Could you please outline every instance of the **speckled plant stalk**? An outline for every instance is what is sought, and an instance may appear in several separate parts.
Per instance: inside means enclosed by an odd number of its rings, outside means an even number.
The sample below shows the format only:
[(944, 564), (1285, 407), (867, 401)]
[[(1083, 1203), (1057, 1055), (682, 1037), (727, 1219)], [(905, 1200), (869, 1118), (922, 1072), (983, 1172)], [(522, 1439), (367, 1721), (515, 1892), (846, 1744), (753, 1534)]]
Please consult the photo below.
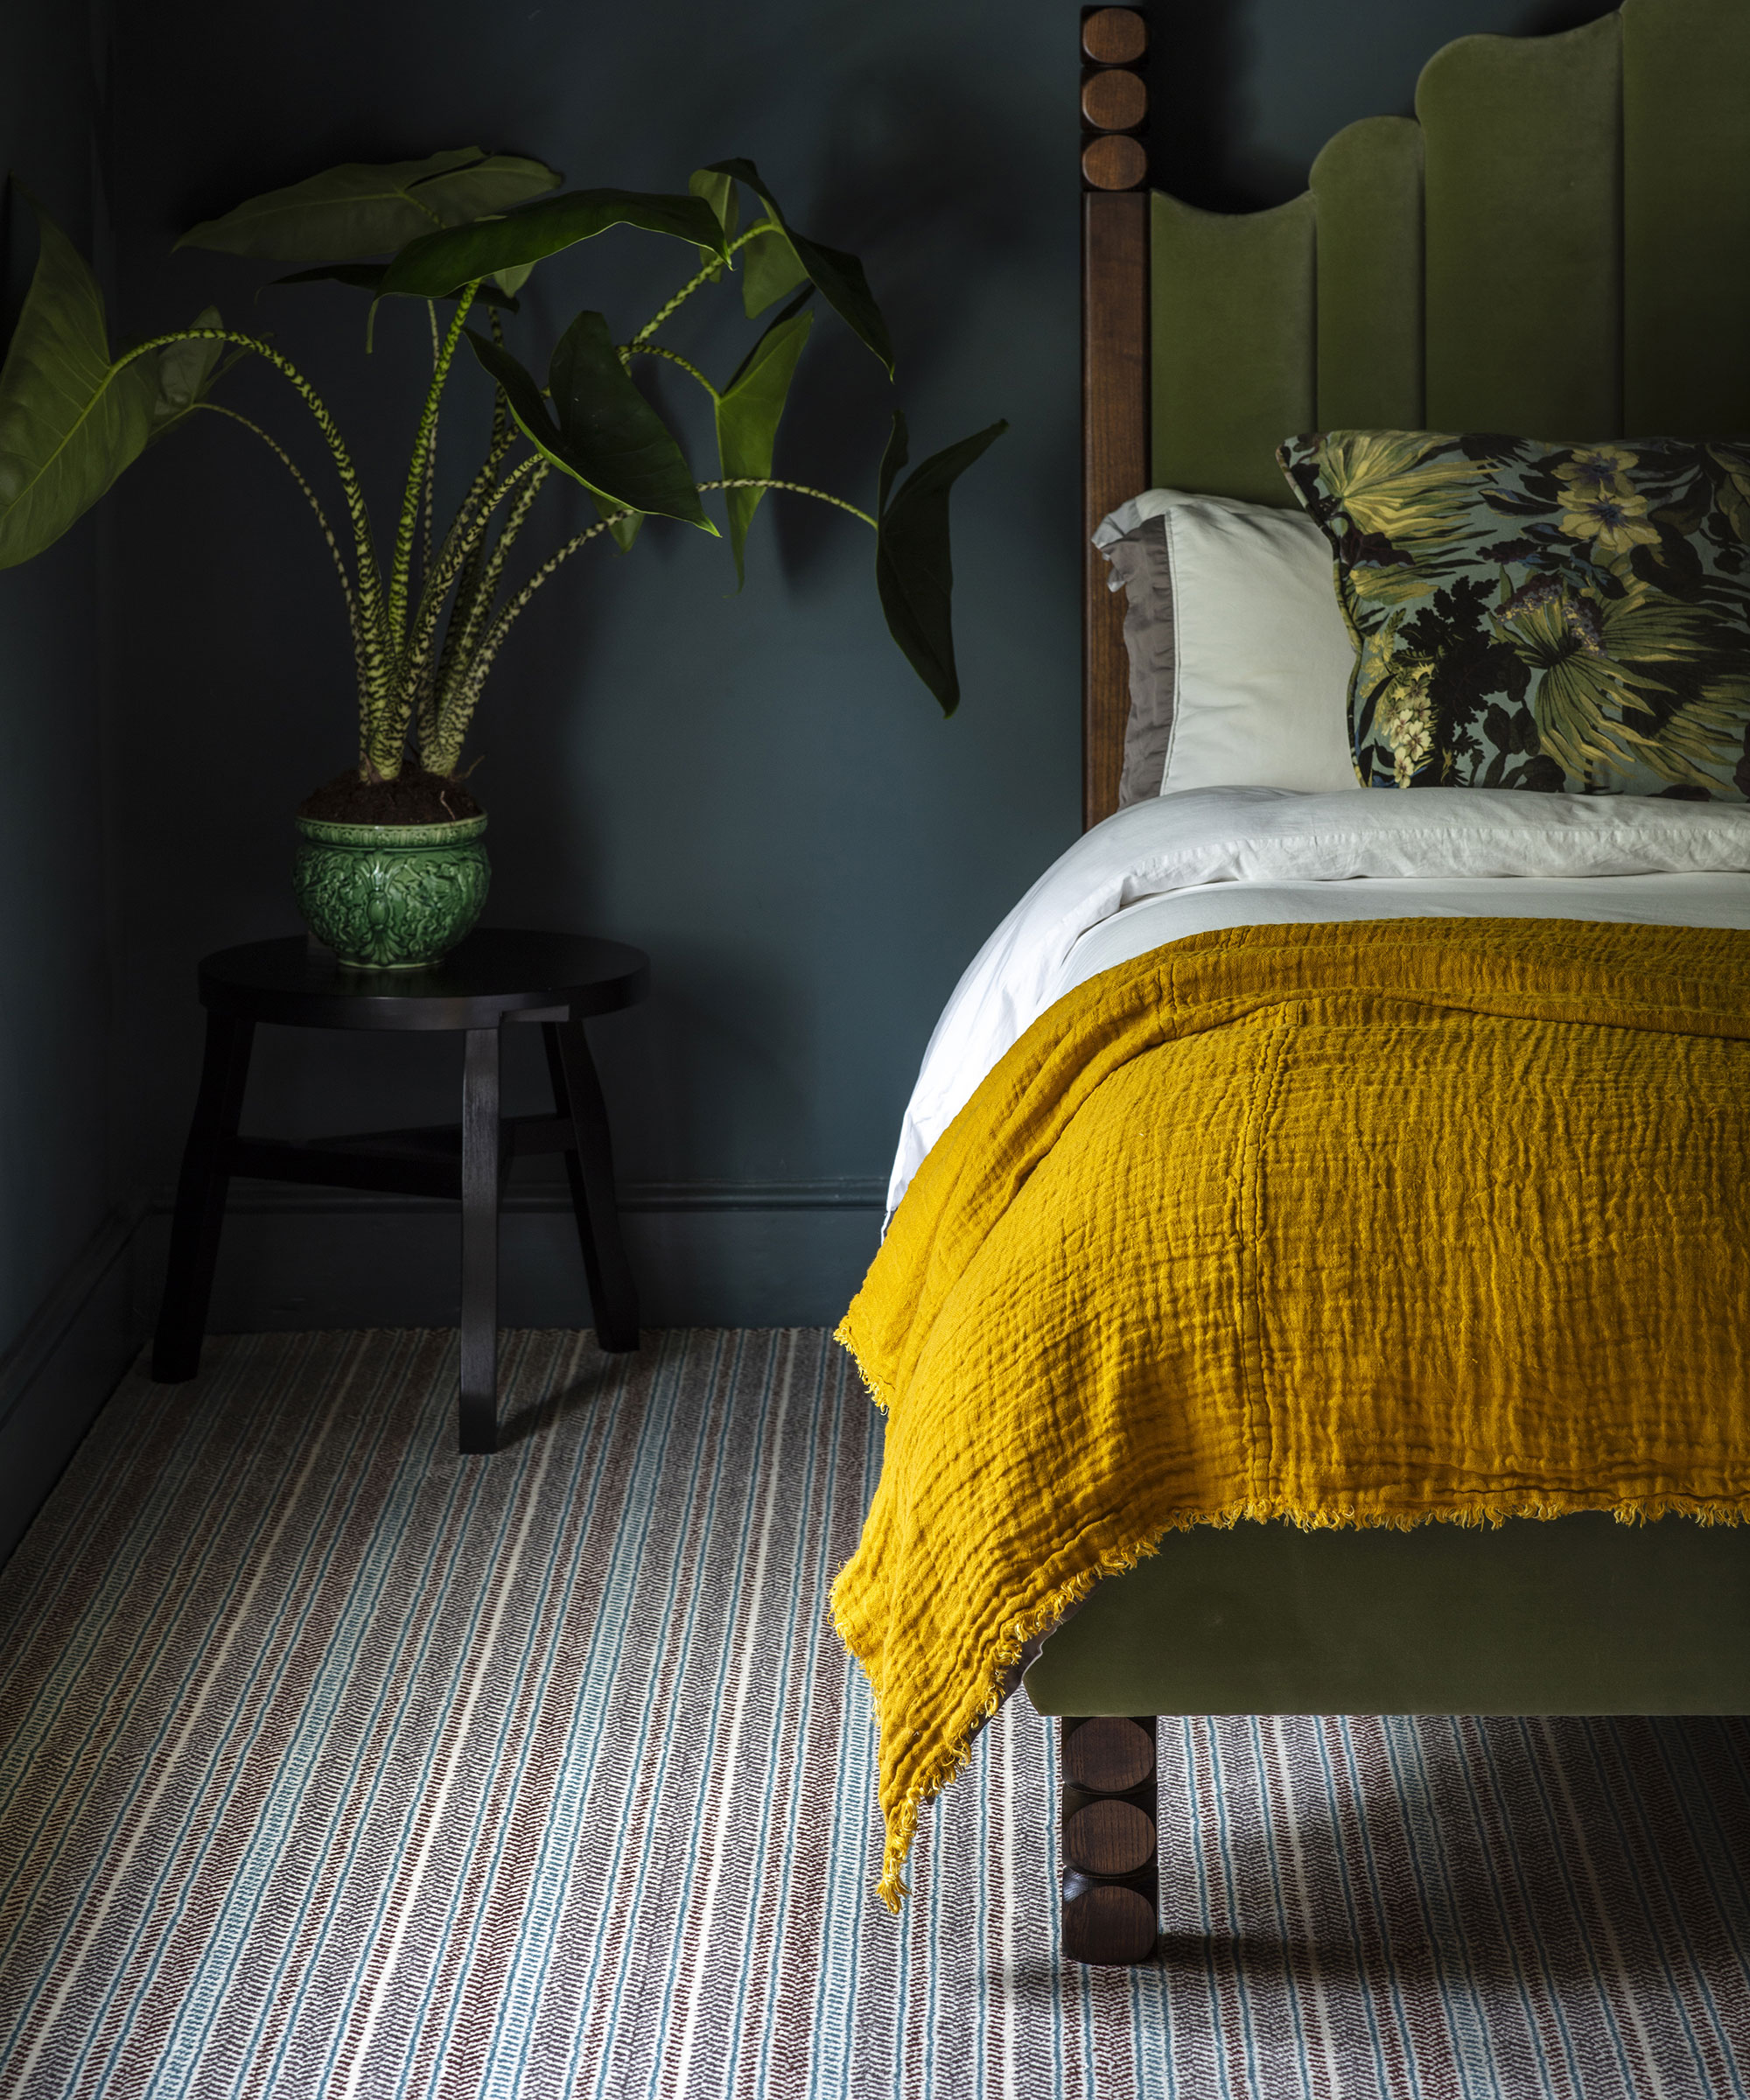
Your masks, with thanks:
[[(774, 470), (775, 439), (798, 360), (820, 312), (830, 309), (892, 374), (890, 335), (856, 257), (813, 243), (788, 222), (752, 163), (732, 158), (694, 172), (685, 194), (588, 188), (555, 194), (562, 178), (541, 163), (465, 147), (413, 162), (344, 165), (242, 204), (185, 234), (182, 243), (270, 260), (336, 259), (278, 281), (337, 280), (369, 291), (372, 306), (424, 301), (432, 352), (390, 536), (379, 547), (360, 475), (330, 410), (304, 374), (268, 339), (224, 326), (211, 306), (191, 325), (112, 354), (99, 283), (71, 242), (36, 202), (42, 251), (0, 380), (0, 568), (32, 558), (61, 535), (153, 441), (200, 410), (224, 417), (267, 445), (312, 510), (340, 581), (357, 679), (360, 799), (342, 777), (329, 813), (422, 818), (432, 805), (423, 779), (388, 794), (414, 755), (439, 784), (455, 780), (484, 684), (517, 620), (562, 565), (605, 533), (627, 550), (648, 518), (668, 518), (727, 542), (740, 578), (752, 522), (766, 492), (800, 494), (852, 514), (876, 533), (875, 582), (892, 637), (947, 713), (959, 698), (948, 616), (948, 491), (1005, 425), (998, 424), (928, 458), (906, 477), (906, 421), (895, 411), (873, 512)], [(601, 312), (579, 311), (557, 337), (544, 383), (507, 347), (500, 316), (536, 264), (616, 226), (678, 240), (704, 262), (628, 340), (615, 341)], [(336, 523), (293, 452), (251, 416), (207, 398), (211, 382), (245, 356), (257, 360), (294, 389), (327, 449), (345, 516)], [(435, 518), (439, 421), (446, 387), (465, 340), (494, 389), (486, 453), (443, 529)], [(777, 309), (724, 386), (656, 335), (701, 290), (738, 274), (749, 319)], [(632, 383), (639, 357), (682, 373), (709, 398), (719, 472), (697, 481), (662, 404)], [(581, 488), (598, 516), (518, 580), (508, 562), (556, 468), (559, 485)], [(765, 216), (738, 233), (743, 194), (751, 191)], [(700, 500), (719, 493), (726, 535)]]
[[(340, 578), (360, 680), (360, 777), (388, 780), (399, 776), (412, 734), (421, 764), (436, 774), (454, 775), (487, 676), (515, 620), (564, 562), (632, 514), (617, 513), (571, 537), (500, 608), (496, 602), (508, 555), (552, 469), (532, 451), (506, 469), (517, 434), (499, 396), (487, 456), (465, 494), (434, 557), (430, 550), (429, 509), (442, 396), (478, 285), (470, 285), (458, 299), (455, 317), (440, 340), (433, 308), (434, 370), (421, 409), (387, 579), (383, 576), (359, 477), (337, 426), (312, 385), (286, 358), (260, 339), (222, 329), (192, 329), (157, 336), (128, 354), (119, 365), (179, 340), (216, 340), (255, 353), (286, 378), (304, 400), (331, 452), (351, 529), (353, 564), (350, 569), (318, 497), (284, 447), (252, 420), (210, 401), (195, 405), (228, 416), (262, 439), (287, 469), (314, 514)], [(638, 354), (662, 356), (715, 393), (695, 365), (649, 340), (690, 295), (722, 272), (720, 265), (698, 271), (620, 351), (623, 360)], [(697, 481), (699, 494), (732, 489), (779, 490), (811, 496), (877, 528), (878, 521), (859, 507), (803, 483), (768, 476)], [(427, 518), (427, 542), (417, 591), (414, 587), (415, 544), (423, 513)], [(768, 228), (760, 226), (730, 243), (736, 252)], [(494, 539), (491, 528), (500, 506), (514, 497)]]

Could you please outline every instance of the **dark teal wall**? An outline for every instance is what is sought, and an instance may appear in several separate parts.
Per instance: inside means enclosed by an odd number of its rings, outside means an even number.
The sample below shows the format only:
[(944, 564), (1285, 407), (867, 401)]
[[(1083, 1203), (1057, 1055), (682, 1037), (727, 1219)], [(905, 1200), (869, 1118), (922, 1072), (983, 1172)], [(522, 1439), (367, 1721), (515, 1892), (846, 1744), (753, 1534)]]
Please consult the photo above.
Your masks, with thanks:
[[(471, 141), (546, 157), (577, 183), (679, 187), (694, 164), (733, 151), (757, 158), (804, 228), (863, 255), (900, 345), (902, 394), (922, 448), (1004, 414), (1014, 426), (956, 499), (962, 712), (946, 725), (885, 638), (870, 585), (868, 536), (848, 519), (767, 501), (739, 598), (723, 550), (682, 528), (654, 528), (624, 561), (595, 550), (531, 613), (494, 676), (476, 738), (496, 861), (494, 919), (599, 929), (651, 949), (657, 996), (598, 1032), (626, 1178), (657, 1202), (726, 1184), (755, 1207), (646, 1240), (665, 1317), (824, 1318), (859, 1270), (875, 1222), (770, 1208), (868, 1190), (885, 1177), (898, 1116), (941, 1001), (993, 920), (1076, 830), (1078, 751), (1076, 7), (974, 0), (504, 7), (477, 0), (336, 0), (248, 9), (192, 1), (122, 10), (117, 220), (127, 326), (136, 331), (186, 318), (205, 298), (278, 335), (331, 396), (386, 510), (423, 354), (417, 311), (388, 315), (368, 363), (351, 294), (256, 290), (262, 270), (169, 247), (181, 228), (248, 194), (346, 158), (382, 158)], [(204, 948), (286, 929), (290, 806), (352, 752), (348, 654), (326, 559), (279, 467), (215, 418), (143, 464), (116, 505), (117, 765), (125, 788), (121, 913), (131, 1175), (160, 1190), (170, 1180), (199, 1050), (191, 970)], [(1204, 204), (1240, 207), (1291, 193), (1323, 137), (1355, 115), (1407, 108), (1420, 61), (1452, 33), (1550, 27), (1581, 17), (1517, 0), (1256, 0), (1154, 10), (1157, 178)], [(347, 1225), (352, 1298), (332, 1278), (343, 1228), (304, 1213), (276, 1223), (229, 1302), (243, 1318), (406, 1317), (430, 1253), (416, 1220)], [(256, 1120), (290, 1131), (444, 1115), (453, 1094), (447, 1046), (313, 1039), (264, 1046)], [(867, 354), (822, 325), (781, 464), (865, 501), (890, 397)], [(531, 302), (536, 339), (584, 302), (635, 326), (677, 257), (657, 242), (615, 234), (548, 273)], [(747, 332), (696, 317), (676, 329), (675, 345), (726, 370)], [(304, 440), (296, 403), (254, 374), (229, 396)], [(466, 374), (445, 459), (457, 467), (484, 395)], [(523, 1315), (572, 1317), (576, 1301), (550, 1298)]]
[[(0, 956), (4, 963), (0, 1026), (0, 1349), (4, 1353), (104, 1217), (110, 1194), (106, 1076), (108, 1027), (103, 781), (101, 752), (103, 524), (93, 520), (32, 568), (0, 572), (0, 776), (6, 783), (7, 822), (0, 829)], [(108, 245), (93, 174), (100, 144), (99, 51), (82, 6), (38, 4), (9, 10), (4, 18), (4, 65), (0, 65), (0, 166), (26, 172), (86, 250)], [(0, 220), (0, 291), (9, 332), (36, 260), (34, 220), (10, 185)]]

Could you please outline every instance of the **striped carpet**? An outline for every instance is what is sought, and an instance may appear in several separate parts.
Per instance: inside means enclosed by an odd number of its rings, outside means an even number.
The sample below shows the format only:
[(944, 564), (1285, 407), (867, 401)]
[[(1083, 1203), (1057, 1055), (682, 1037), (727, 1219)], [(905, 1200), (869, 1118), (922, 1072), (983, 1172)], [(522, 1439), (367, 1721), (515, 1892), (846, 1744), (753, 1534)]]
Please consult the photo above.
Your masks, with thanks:
[(1184, 1721), (1162, 1730), (1166, 1929), (1156, 1966), (1089, 1972), (1060, 1964), (1047, 1899), (1048, 1732), (1018, 1700), (921, 1832), (907, 1917), (897, 1926), (867, 1894), (878, 1857), (869, 1704), (822, 1621), (830, 1578), (851, 1550), (878, 1455), (878, 1419), (819, 1332), (668, 1333), (634, 1359), (601, 1357), (585, 1335), (529, 1332), (508, 1338), (517, 1441), (490, 1462), (453, 1455), (454, 1339), (444, 1334), (305, 1334), (220, 1341), (194, 1386), (125, 1385), (0, 1583), (0, 2094), (162, 2100), (962, 2100), (1065, 2096), (1572, 2096), (1744, 2095), (1750, 2061), (1750, 1732), (1740, 1722)]

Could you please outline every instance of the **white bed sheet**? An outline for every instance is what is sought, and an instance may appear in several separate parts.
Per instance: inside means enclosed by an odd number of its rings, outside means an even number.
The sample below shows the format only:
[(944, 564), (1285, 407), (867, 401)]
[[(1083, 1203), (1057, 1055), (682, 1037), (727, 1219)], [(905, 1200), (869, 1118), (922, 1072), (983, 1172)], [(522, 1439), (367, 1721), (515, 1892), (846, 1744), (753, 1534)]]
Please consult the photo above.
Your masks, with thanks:
[(1276, 789), (1213, 788), (1166, 795), (1120, 812), (1076, 841), (1003, 920), (963, 975), (932, 1035), (905, 1118), (888, 1190), (890, 1215), (928, 1152), (1007, 1049), (1056, 1000), (1099, 973), (1192, 933), (1233, 926), (1424, 916), (1509, 916), (1750, 928), (1750, 807), (1626, 797), (1572, 798), (1503, 791), (1422, 789), (1404, 793), (1299, 794)]

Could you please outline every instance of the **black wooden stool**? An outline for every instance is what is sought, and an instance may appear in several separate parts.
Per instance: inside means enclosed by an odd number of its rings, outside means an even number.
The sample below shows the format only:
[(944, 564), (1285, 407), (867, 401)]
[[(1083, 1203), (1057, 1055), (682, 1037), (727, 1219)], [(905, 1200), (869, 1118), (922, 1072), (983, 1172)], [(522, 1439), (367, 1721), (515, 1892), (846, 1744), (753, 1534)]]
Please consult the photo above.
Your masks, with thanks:
[[(503, 1181), (514, 1157), (558, 1151), (564, 1154), (598, 1338), (603, 1349), (621, 1353), (639, 1347), (637, 1294), (619, 1230), (608, 1124), (582, 1021), (638, 1003), (648, 990), (648, 959), (640, 950), (611, 941), (530, 932), (477, 930), (433, 967), (402, 972), (354, 970), (300, 935), (234, 948), (209, 956), (199, 966), (200, 997), (208, 1013), (204, 1067), (179, 1182), (151, 1373), (159, 1382), (182, 1382), (197, 1375), (230, 1176), (459, 1199), (462, 1206), (460, 1450), (491, 1453), (498, 1446), (496, 1380), (499, 1210)], [(237, 1134), (256, 1022), (308, 1027), (466, 1032), (462, 1124), (300, 1142)], [(500, 1026), (506, 1021), (541, 1023), (556, 1106), (552, 1115), (500, 1118)]]

